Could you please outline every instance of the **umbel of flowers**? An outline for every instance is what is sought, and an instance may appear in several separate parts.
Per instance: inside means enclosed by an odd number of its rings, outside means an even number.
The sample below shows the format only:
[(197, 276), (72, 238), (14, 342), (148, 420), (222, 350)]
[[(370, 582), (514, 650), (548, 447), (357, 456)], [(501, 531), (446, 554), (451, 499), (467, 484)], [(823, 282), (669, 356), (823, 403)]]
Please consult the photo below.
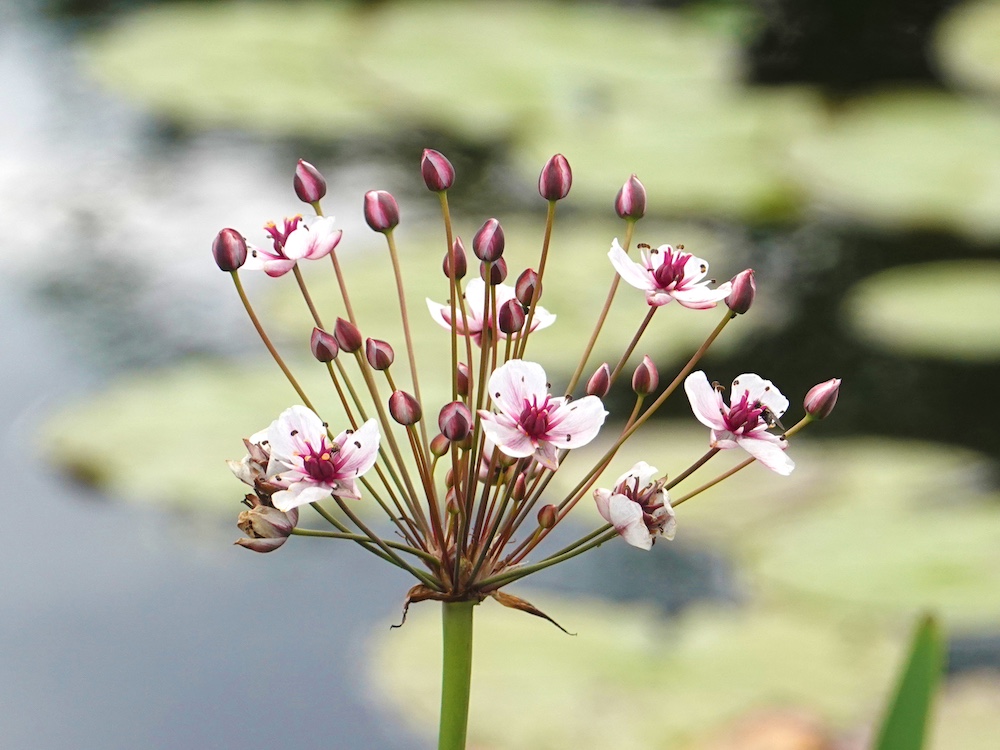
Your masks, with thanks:
[[(254, 245), (235, 229), (222, 229), (212, 247), (219, 268), (230, 273), (253, 326), (299, 398), (266, 428), (244, 440), (248, 455), (230, 463), (234, 474), (251, 488), (238, 524), (246, 535), (236, 543), (258, 552), (272, 552), (294, 535), (349, 540), (415, 578), (404, 604), (434, 599), (443, 603), (444, 651), (440, 748), (464, 748), (468, 711), (473, 607), (489, 596), (506, 606), (551, 619), (527, 602), (503, 590), (509, 584), (621, 536), (628, 544), (648, 551), (657, 540), (675, 537), (676, 507), (756, 461), (781, 476), (795, 469), (787, 450), (791, 437), (812, 420), (827, 417), (836, 402), (840, 380), (818, 384), (805, 398), (803, 419), (786, 431), (780, 422), (790, 402), (771, 381), (751, 372), (737, 376), (728, 391), (695, 367), (728, 323), (751, 309), (757, 289), (750, 268), (720, 285), (708, 278), (709, 263), (681, 246), (632, 244), (637, 223), (645, 213), (647, 195), (634, 174), (620, 188), (613, 206), (625, 225), (607, 253), (608, 292), (570, 380), (552, 385), (542, 363), (528, 356), (529, 343), (558, 325), (557, 315), (539, 304), (558, 204), (571, 192), (572, 172), (563, 155), (552, 156), (541, 171), (537, 188), (548, 209), (536, 265), (522, 269), (507, 257), (502, 223), (489, 217), (472, 237), (472, 259), (454, 230), (447, 197), (456, 177), (451, 163), (439, 152), (426, 150), (419, 166), (425, 186), (437, 195), (443, 220), (441, 288), (427, 291), (426, 309), (450, 342), (450, 358), (419, 371), (410, 330), (410, 309), (394, 236), (401, 212), (390, 193), (372, 190), (363, 197), (364, 216), (371, 229), (384, 235), (395, 280), (403, 338), (392, 343), (365, 336), (365, 322), (357, 318), (337, 253), (343, 234), (321, 208), (327, 182), (313, 166), (301, 160), (295, 169), (294, 191), (314, 212), (264, 224), (263, 245)], [(333, 419), (319, 413), (266, 333), (242, 286), (240, 270), (259, 270), (274, 278), (292, 274), (315, 326), (302, 335), (319, 367), (324, 367), (341, 408)], [(652, 355), (643, 355), (632, 370), (633, 408), (627, 413), (610, 416), (602, 400), (625, 370), (655, 314), (673, 303), (696, 310), (724, 309), (716, 327), (671, 381), (663, 383)], [(640, 456), (620, 457), (630, 439), (682, 384), (696, 419), (709, 428), (707, 452), (691, 466), (657, 468)], [(644, 295), (648, 310), (614, 364), (588, 361), (622, 281)], [(592, 497), (605, 524), (560, 549), (546, 549), (545, 540), (582, 499)], [(340, 315), (332, 324), (322, 319), (299, 265), (329, 257), (339, 290), (338, 299), (321, 301)], [(601, 438), (605, 449), (593, 464), (573, 467), (575, 483), (567, 493), (554, 493), (550, 484), (571, 451)], [(744, 452), (747, 458), (695, 487), (679, 487), (719, 452)], [(449, 401), (429, 404), (421, 395), (420, 382), (429, 378), (451, 385)], [(386, 518), (377, 529), (362, 521), (361, 505), (376, 507)], [(605, 469), (619, 465), (627, 470), (609, 487), (596, 486)], [(321, 527), (299, 525), (301, 507), (311, 507)], [(405, 363), (396, 363), (395, 350), (405, 351)]]

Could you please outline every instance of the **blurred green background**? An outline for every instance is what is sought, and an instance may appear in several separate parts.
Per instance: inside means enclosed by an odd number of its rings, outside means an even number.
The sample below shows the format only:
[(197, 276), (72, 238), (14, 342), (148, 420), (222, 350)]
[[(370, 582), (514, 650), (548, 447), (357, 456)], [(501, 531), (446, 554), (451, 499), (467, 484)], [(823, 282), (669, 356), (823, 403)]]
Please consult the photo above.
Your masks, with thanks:
[[(445, 152), (459, 172), (451, 205), (466, 242), (486, 217), (497, 216), (506, 230), (511, 277), (537, 262), (545, 209), (534, 188), (539, 168), (552, 153), (565, 153), (574, 170), (573, 190), (560, 205), (543, 304), (560, 318), (534, 350), (554, 384), (567, 382), (611, 278), (606, 249), (625, 230), (611, 209), (616, 190), (635, 171), (650, 195), (635, 241), (679, 244), (709, 260), (719, 281), (753, 266), (759, 298), (703, 361), (710, 378), (727, 383), (744, 371), (774, 380), (792, 402), (786, 425), (798, 419), (805, 390), (833, 376), (845, 379), (837, 410), (791, 445), (798, 469), (786, 480), (756, 466), (680, 508), (677, 540), (643, 553), (613, 543), (515, 588), (578, 636), (485, 603), (478, 615), (471, 737), (475, 748), (844, 749), (862, 747), (900, 664), (913, 616), (932, 609), (950, 636), (950, 672), (936, 715), (932, 748), (992, 748), (1000, 719), (1000, 492), (997, 485), (1000, 351), (1000, 2), (795, 1), (670, 3), (282, 2), (85, 3), (67, 1), (5, 10), (9, 72), (2, 203), (9, 217), (10, 336), (8, 400), (13, 465), (58, 487), (14, 489), (32, 532), (5, 554), (24, 585), (4, 625), (34, 656), (12, 671), (10, 720), (32, 747), (225, 746), (330, 747), (430, 747), (435, 721), (439, 638), (434, 606), (416, 606), (405, 628), (388, 632), (408, 582), (364, 556), (301, 539), (264, 558), (223, 550), (242, 493), (223, 463), (295, 397), (262, 349), (207, 250), (217, 229), (233, 225), (260, 244), (263, 222), (302, 210), (289, 187), (296, 158), (317, 164), (331, 185), (323, 207), (344, 225), (343, 259), (365, 334), (400, 343), (388, 255), (360, 217), (363, 192), (388, 188), (404, 212), (398, 234), (423, 366), (439, 360), (444, 333), (423, 316), (423, 297), (445, 300), (438, 204), (421, 183), (418, 166), (424, 146)], [(250, 289), (270, 328), (320, 403), (333, 401), (308, 357), (309, 319), (291, 280), (254, 278)], [(679, 396), (608, 472), (611, 480), (641, 458), (674, 475), (704, 452), (708, 438)], [(105, 585), (121, 590), (123, 569), (154, 603), (117, 609), (94, 594), (56, 629), (34, 595), (61, 605), (66, 591), (33, 571), (54, 566), (51, 580), (110, 558)], [(86, 688), (57, 688), (56, 721), (33, 709), (80, 630), (111, 655), (88, 668), (126, 722), (117, 732), (106, 727)], [(668, 307), (641, 344), (668, 378), (711, 329), (719, 316)], [(591, 365), (616, 358), (646, 309), (624, 288)], [(40, 530), (68, 516), (77, 532), (100, 524), (111, 541), (66, 549)], [(192, 665), (182, 672), (142, 662), (165, 628)], [(326, 319), (342, 314), (328, 266), (305, 269)], [(569, 486), (591, 450), (581, 450), (558, 477)], [(608, 397), (612, 414), (627, 412), (631, 394), (623, 387)], [(155, 715), (144, 712), (142, 696), (173, 695)], [(584, 533), (600, 519), (581, 502), (577, 529)], [(115, 647), (119, 628), (143, 634), (132, 647)], [(70, 589), (89, 592), (94, 578), (84, 574)]]

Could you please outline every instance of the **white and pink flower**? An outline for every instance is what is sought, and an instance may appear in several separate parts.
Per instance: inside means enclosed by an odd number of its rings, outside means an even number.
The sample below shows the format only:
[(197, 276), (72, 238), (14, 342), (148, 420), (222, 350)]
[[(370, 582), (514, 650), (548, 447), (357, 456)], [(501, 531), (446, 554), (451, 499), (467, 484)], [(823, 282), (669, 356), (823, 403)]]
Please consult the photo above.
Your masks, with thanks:
[(293, 406), (283, 412), (267, 429), (266, 434), (270, 455), (267, 471), (268, 482), (280, 488), (270, 498), (275, 508), (284, 511), (334, 496), (352, 499), (361, 498), (355, 479), (371, 469), (376, 462), (380, 439), (378, 423), (373, 419), (367, 421), (356, 431), (346, 430), (330, 441), (325, 425), (315, 413), (303, 406)]
[(243, 268), (251, 270), (262, 270), (270, 276), (277, 277), (284, 275), (300, 260), (314, 260), (326, 256), (336, 248), (342, 236), (342, 231), (334, 228), (334, 217), (316, 217), (304, 223), (300, 215), (284, 219), (281, 229), (271, 221), (264, 227), (272, 239), (272, 249), (268, 250), (252, 245), (248, 245), (248, 256)]
[(661, 536), (669, 540), (673, 539), (676, 531), (676, 521), (668, 493), (664, 488), (665, 478), (653, 482), (652, 478), (658, 473), (656, 468), (641, 460), (616, 481), (613, 489), (595, 488), (594, 495), (599, 513), (630, 545), (649, 550), (657, 538)]
[(577, 448), (590, 442), (598, 433), (608, 414), (599, 398), (590, 395), (576, 400), (549, 396), (546, 376), (542, 367), (536, 363), (519, 360), (512, 360), (493, 371), (488, 382), (489, 394), (500, 413), (496, 414), (483, 410), (478, 411), (487, 438), (508, 456), (519, 458), (531, 456), (541, 465), (552, 470), (558, 469), (558, 450)]
[(608, 255), (614, 267), (623, 280), (646, 293), (646, 301), (651, 306), (663, 306), (675, 300), (683, 306), (693, 309), (710, 309), (732, 292), (732, 282), (726, 282), (714, 289), (709, 288), (710, 280), (704, 280), (709, 268), (706, 261), (669, 245), (663, 245), (655, 249), (641, 245), (641, 261), (634, 262), (615, 238)]
[(696, 371), (686, 378), (685, 387), (693, 412), (699, 421), (711, 428), (710, 446), (721, 449), (741, 448), (768, 468), (782, 475), (791, 474), (795, 463), (784, 453), (788, 443), (783, 437), (767, 431), (787, 409), (789, 402), (771, 382), (751, 373), (741, 375), (733, 381), (730, 407), (725, 404), (721, 392), (709, 382), (704, 372)]
[[(482, 346), (482, 334), (484, 327), (493, 328), (495, 336), (499, 339), (506, 339), (507, 335), (489, 321), (484, 325), (483, 315), (486, 296), (486, 284), (481, 278), (469, 279), (463, 294), (466, 304), (466, 315), (463, 321), (460, 309), (456, 309), (456, 329), (460, 335), (464, 335), (467, 329), (476, 345)], [(443, 305), (427, 299), (427, 306), (434, 320), (444, 327), (450, 330), (452, 326), (450, 305)], [(541, 306), (536, 305), (531, 327), (532, 331), (548, 327), (554, 323), (556, 316)], [(495, 284), (497, 311), (507, 302), (516, 299), (515, 288), (508, 285)]]

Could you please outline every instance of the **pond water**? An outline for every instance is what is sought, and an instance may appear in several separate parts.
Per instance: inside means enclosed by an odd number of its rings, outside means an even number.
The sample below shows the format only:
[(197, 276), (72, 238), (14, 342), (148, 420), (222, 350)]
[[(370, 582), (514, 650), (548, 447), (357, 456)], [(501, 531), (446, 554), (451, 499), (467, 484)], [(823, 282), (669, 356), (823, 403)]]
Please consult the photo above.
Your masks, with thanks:
[[(414, 748), (427, 746), (427, 738), (410, 736), (370, 691), (366, 663), (370, 632), (396, 619), (408, 579), (347, 545), (295, 545), (267, 558), (233, 550), (231, 523), (114, 502), (53, 472), (44, 447), (34, 444), (34, 427), (61, 404), (99, 388), (116, 375), (203, 353), (239, 353), (229, 331), (242, 313), (207, 257), (208, 243), (220, 225), (251, 226), (286, 202), (287, 171), (297, 154), (292, 144), (259, 141), (236, 133), (188, 135), (165, 128), (97, 90), (76, 71), (69, 29), (12, 0), (0, 7), (0, 215), (7, 217), (0, 294), (4, 355), (0, 362), (0, 408), (12, 516), (0, 561), (6, 571), (0, 623), (0, 725), (10, 747), (100, 749), (197, 747)], [(1000, 458), (997, 400), (982, 404), (977, 421), (966, 418), (968, 395), (1000, 380), (999, 365), (906, 357), (857, 344), (845, 331), (837, 311), (850, 284), (890, 264), (938, 259), (945, 245), (950, 258), (995, 255), (994, 249), (938, 235), (864, 233), (831, 224), (798, 228), (726, 229), (745, 262), (780, 280), (783, 309), (776, 325), (756, 334), (741, 350), (713, 362), (720, 371), (781, 371), (788, 392), (802, 392), (818, 379), (816, 367), (851, 380), (826, 434), (917, 436), (970, 446)], [(741, 599), (725, 563), (709, 554), (666, 551), (622, 589), (618, 554), (610, 551), (600, 561), (590, 555), (539, 580), (557, 589), (654, 600), (668, 613), (699, 597)], [(352, 203), (371, 183), (370, 167), (346, 168), (340, 188)], [(970, 662), (989, 661), (995, 642), (983, 637), (980, 656)], [(155, 435), (135, 435), (150, 442), (150, 461), (156, 461)], [(171, 235), (169, 254), (161, 248), (164, 231)], [(822, 251), (790, 253), (791, 246)]]

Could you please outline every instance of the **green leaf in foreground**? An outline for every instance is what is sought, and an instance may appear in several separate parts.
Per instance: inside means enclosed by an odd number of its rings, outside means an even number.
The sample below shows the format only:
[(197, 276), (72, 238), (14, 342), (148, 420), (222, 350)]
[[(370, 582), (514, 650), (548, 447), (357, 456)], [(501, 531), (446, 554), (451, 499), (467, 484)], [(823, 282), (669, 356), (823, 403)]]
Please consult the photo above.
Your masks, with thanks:
[(884, 717), (874, 750), (921, 750), (924, 744), (928, 716), (944, 662), (944, 640), (937, 622), (930, 616), (924, 616), (918, 624), (909, 658), (897, 688), (895, 696)]

